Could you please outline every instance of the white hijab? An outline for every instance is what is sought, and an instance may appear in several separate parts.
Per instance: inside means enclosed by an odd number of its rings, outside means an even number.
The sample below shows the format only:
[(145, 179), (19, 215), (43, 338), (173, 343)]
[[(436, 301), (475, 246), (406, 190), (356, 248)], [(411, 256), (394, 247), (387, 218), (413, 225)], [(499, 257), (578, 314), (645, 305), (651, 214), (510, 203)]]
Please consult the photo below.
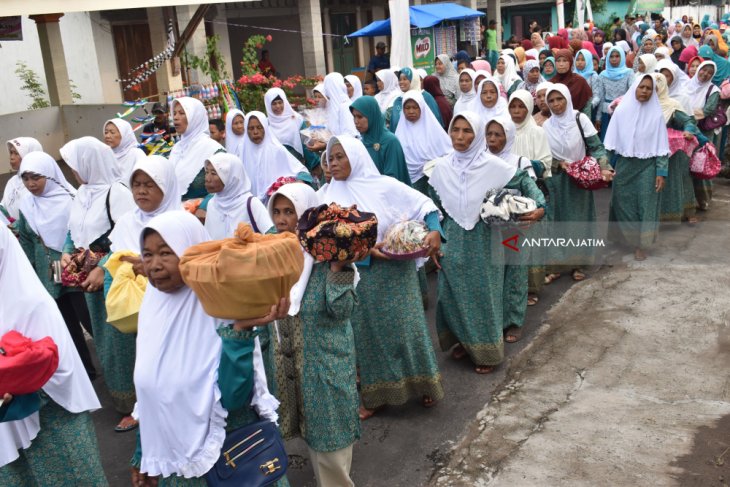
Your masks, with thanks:
[(475, 112), (467, 111), (453, 118), (449, 128), (449, 133), (456, 120), (462, 119), (467, 121), (474, 131), (475, 137), (468, 149), (463, 152), (453, 150), (447, 155), (437, 160), (429, 183), (436, 191), (447, 214), (464, 230), (472, 230), (480, 219), (480, 207), (487, 192), (492, 189), (503, 188), (512, 178), (517, 171), (516, 167), (486, 152), (485, 122)]
[(499, 81), (506, 92), (511, 88), (515, 81), (522, 81), (517, 72), (514, 59), (503, 51), (503, 53), (499, 59), (504, 61), (505, 66), (505, 70), (503, 74), (499, 74), (498, 70), (494, 69), (494, 77)]
[[(670, 155), (668, 137), (663, 113), (655, 87), (654, 79), (652, 74), (642, 74), (636, 78), (612, 116), (605, 136), (604, 145), (607, 150), (611, 150), (624, 157), (634, 157), (644, 159)], [(640, 102), (636, 97), (636, 92), (643, 79), (648, 79), (652, 82), (651, 98), (645, 102)], [(626, 127), (633, 127), (632, 131), (627, 135)]]
[[(264, 100), (270, 128), (282, 144), (287, 145), (291, 147), (300, 154), (304, 154), (300, 131), (303, 121), (303, 117), (294, 111), (290, 104), (284, 91), (279, 88), (271, 88), (265, 93)], [(273, 101), (278, 97), (283, 101), (284, 109), (281, 115), (275, 115), (271, 107)]]
[(378, 102), (381, 112), (385, 113), (387, 109), (391, 106), (396, 98), (401, 95), (401, 93), (396, 75), (390, 69), (384, 69), (375, 73), (375, 75), (383, 84), (383, 89), (379, 93), (375, 95), (375, 98)]
[[(134, 415), (140, 422), (140, 435), (142, 447), (141, 471), (152, 476), (176, 474), (187, 478), (204, 476), (218, 459), (224, 439), (227, 413), (221, 403), (221, 392), (218, 385), (218, 369), (220, 365), (222, 342), (217, 333), (217, 321), (206, 314), (192, 289), (186, 286), (169, 293), (162, 292), (150, 285), (146, 290), (139, 313), (136, 357), (134, 379), (137, 400)], [(198, 219), (188, 212), (171, 211), (151, 219), (145, 227), (155, 230), (179, 258), (188, 247), (208, 241), (210, 237)], [(144, 242), (140, 234), (140, 250)]]
[(678, 67), (671, 59), (665, 59), (658, 62), (655, 69), (658, 73), (665, 69), (671, 72), (673, 79), (671, 85), (668, 85), (668, 92), (670, 97), (681, 103), (685, 112), (692, 115), (692, 110), (690, 106), (690, 101), (686, 94), (687, 90), (687, 84), (689, 83), (690, 79), (685, 72)]
[(327, 127), (333, 135), (347, 134), (353, 136), (358, 134), (354, 124), (354, 120), (349, 108), (351, 102), (347, 94), (347, 90), (344, 83), (344, 79), (340, 73), (329, 73), (324, 80), (324, 86), (325, 94), (328, 100), (326, 109), (327, 111)]
[[(562, 114), (557, 115), (551, 111), (551, 115), (543, 125), (551, 151), (552, 157), (561, 161), (572, 162), (580, 160), (586, 155), (585, 144), (581, 137), (580, 130), (576, 122), (576, 116), (578, 112), (573, 109), (570, 93), (566, 85), (562, 84), (554, 84), (546, 90), (546, 99), (552, 92), (557, 91), (567, 100), (566, 110)], [(586, 139), (598, 133), (591, 123), (587, 116), (580, 114), (579, 119)]]
[(357, 76), (353, 75), (347, 75), (343, 77), (354, 89), (352, 98), (351, 96), (350, 98), (351, 103), (360, 97), (363, 96), (362, 82)]
[(650, 74), (654, 72), (656, 66), (658, 61), (654, 54), (644, 54), (639, 56), (639, 60), (643, 63), (645, 67), (644, 74)]
[(171, 111), (174, 112), (175, 106), (179, 103), (186, 115), (188, 124), (185, 132), (181, 134), (179, 141), (175, 143), (169, 157), (174, 166), (178, 180), (178, 189), (181, 195), (186, 194), (190, 185), (203, 168), (205, 160), (215, 153), (224, 149), (220, 144), (210, 138), (209, 124), (207, 112), (203, 103), (196, 99), (188, 97), (174, 99), (171, 105)]
[[(0, 288), (5, 291), (0, 296), (0, 337), (12, 329), (35, 341), (50, 336), (57, 346), (59, 359), (58, 368), (41, 389), (57, 403), (72, 414), (101, 409), (100, 404), (57, 306), (36, 275), (18, 241), (7, 228), (0, 228)], [(0, 423), (0, 469), (19, 457), (18, 450), (28, 448), (40, 430), (39, 413), (37, 412), (21, 420)], [(48, 155), (38, 152), (50, 159), (54, 162)]]
[(226, 113), (225, 130), (226, 134), (225, 143), (226, 152), (236, 155), (240, 158), (243, 154), (243, 145), (247, 135), (245, 131), (240, 135), (236, 135), (233, 131), (232, 127), (234, 119), (239, 116), (243, 119), (246, 117), (243, 111), (237, 109), (233, 109)]
[[(509, 117), (509, 113), (507, 100), (501, 95), (499, 83), (494, 77), (487, 77), (478, 84), (477, 95), (471, 110), (476, 113), (487, 123), (496, 117), (504, 116)], [(486, 83), (491, 83), (497, 92), (497, 100), (494, 106), (490, 108), (485, 106), (482, 101), (481, 98), (482, 89)]]
[[(20, 177), (17, 173), (9, 179), (4, 190), (1, 204), (11, 217), (17, 220), (19, 216), (19, 205), (21, 198), (29, 193), (25, 187)], [(11, 145), (18, 153), (22, 160), (29, 153), (43, 150), (41, 145), (36, 139), (29, 137), (19, 137), (9, 140), (7, 143), (8, 149)]]
[(264, 129), (264, 139), (258, 144), (253, 143), (247, 135), (244, 141), (244, 155), (243, 160), (245, 172), (251, 178), (251, 193), (263, 201), (267, 198), (266, 193), (270, 186), (280, 177), (290, 176), (294, 178), (297, 174), (308, 171), (278, 140), (270, 128), (267, 117), (263, 113), (254, 110), (246, 115), (244, 123), (246, 134), (251, 118), (255, 116)]
[(716, 92), (719, 92), (719, 88), (712, 83), (712, 76), (709, 81), (703, 82), (700, 81), (698, 75), (701, 69), (707, 66), (712, 66), (717, 73), (717, 65), (712, 61), (704, 61), (698, 66), (694, 75), (685, 86), (690, 108), (692, 111), (688, 114), (693, 115), (693, 110), (698, 109), (703, 109), (706, 103), (708, 96), (708, 89), (710, 95)]
[[(282, 186), (273, 194), (268, 203), (268, 216), (273, 219), (274, 204), (277, 194), (287, 198), (294, 206), (298, 219), (301, 218), (306, 210), (320, 205), (317, 193), (312, 188), (305, 184), (301, 183), (290, 183)], [(300, 309), (301, 303), (309, 281), (314, 263), (314, 260), (310, 254), (302, 249), (304, 257), (304, 266), (303, 271), (298, 281), (292, 288), (290, 292), (290, 306), (288, 314), (293, 317), (298, 314)]]
[(516, 90), (510, 97), (509, 102), (511, 103), (513, 99), (517, 99), (521, 101), (527, 109), (527, 115), (524, 121), (516, 125), (516, 131), (513, 149), (513, 153), (526, 157), (531, 160), (540, 160), (545, 168), (544, 177), (550, 177), (550, 170), (552, 157), (547, 137), (543, 128), (538, 126), (532, 115), (534, 108), (534, 100), (530, 92), (526, 90)]
[(112, 150), (116, 159), (121, 182), (126, 185), (129, 180), (132, 170), (137, 161), (145, 157), (145, 153), (138, 147), (138, 143), (132, 127), (130, 123), (122, 119), (116, 118), (105, 121), (104, 128), (106, 128), (107, 124), (112, 123), (117, 129), (121, 135), (121, 140), (119, 145)]
[(515, 124), (507, 117), (494, 117), (490, 122), (487, 123), (486, 130), (493, 123), (500, 125), (505, 133), (506, 141), (504, 146), (499, 153), (494, 153), (487, 146), (487, 151), (491, 154), (501, 159), (518, 169), (525, 170), (532, 179), (536, 179), (535, 172), (529, 159), (514, 152), (515, 135), (517, 130)]
[(253, 198), (250, 203), (251, 212), (257, 228), (260, 233), (266, 233), (273, 225), (268, 213), (262, 203), (251, 194), (251, 183), (240, 159), (233, 154), (219, 153), (210, 157), (209, 161), (224, 185), (223, 190), (215, 194), (208, 204), (205, 227), (213, 239), (232, 238), (240, 222), (252, 224), (248, 211), (249, 199)]
[(438, 210), (432, 201), (423, 194), (391, 177), (380, 175), (366, 148), (360, 140), (350, 136), (341, 136), (330, 140), (324, 157), (328, 160), (331, 148), (338, 144), (342, 146), (349, 160), (351, 172), (347, 179), (343, 181), (332, 179), (324, 192), (320, 196), (322, 203), (328, 204), (334, 202), (345, 208), (356, 204), (359, 210), (376, 214), (378, 221), (378, 242), (382, 241), (386, 232), (394, 223), (411, 220), (423, 221), (427, 214)]
[[(459, 87), (460, 95), (453, 108), (453, 114), (456, 115), (464, 111), (473, 110), (473, 104), (477, 102), (478, 95), (474, 87), (474, 83), (476, 76), (476, 72), (472, 69), (466, 67), (459, 75)], [(460, 81), (460, 77), (465, 74), (468, 75), (470, 79), (470, 89), (467, 93), (461, 92)]]
[(19, 171), (20, 178), (24, 173), (34, 173), (46, 177), (46, 182), (44, 190), (41, 196), (34, 196), (30, 192), (22, 198), (19, 204), (19, 208), (31, 228), (42, 240), (45, 246), (58, 252), (62, 252), (67, 235), (69, 218), (71, 207), (76, 191), (65, 178), (55, 160), (49, 155), (43, 152), (33, 152), (23, 158)]
[(83, 137), (69, 142), (60, 149), (61, 155), (71, 169), (77, 172), (85, 183), (80, 186), (71, 208), (68, 225), (72, 240), (76, 247), (88, 249), (91, 244), (112, 227), (107, 210), (107, 195), (112, 222), (116, 222), (122, 215), (136, 207), (130, 190), (119, 181), (113, 152), (107, 145), (92, 137)]
[(409, 99), (415, 101), (419, 106), (421, 115), (417, 121), (413, 122), (408, 121), (405, 116), (405, 109), (401, 112), (395, 135), (400, 141), (406, 160), (410, 179), (413, 184), (422, 178), (424, 165), (430, 161), (443, 156), (451, 150), (451, 140), (425, 102), (423, 95), (417, 91), (408, 91), (403, 96), (403, 107)]
[(180, 194), (177, 187), (178, 183), (174, 167), (170, 161), (162, 156), (152, 155), (145, 158), (136, 163), (130, 176), (129, 183), (130, 189), (133, 185), (134, 174), (138, 171), (143, 172), (149, 176), (163, 193), (163, 198), (159, 206), (153, 212), (146, 212), (137, 207), (121, 216), (109, 236), (111, 243), (111, 251), (115, 252), (125, 250), (137, 252), (139, 248), (139, 236), (145, 225), (156, 216), (169, 211), (180, 210), (182, 206)]

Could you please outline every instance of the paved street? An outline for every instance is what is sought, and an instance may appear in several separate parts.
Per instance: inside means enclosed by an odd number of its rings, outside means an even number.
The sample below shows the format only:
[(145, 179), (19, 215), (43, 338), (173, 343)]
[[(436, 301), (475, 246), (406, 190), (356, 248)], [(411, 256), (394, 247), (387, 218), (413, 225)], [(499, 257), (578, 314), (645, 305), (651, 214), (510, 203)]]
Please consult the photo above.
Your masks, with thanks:
[[(523, 341), (507, 347), (508, 360), (494, 375), (478, 376), (468, 361), (454, 362), (446, 353), (437, 353), (447, 397), (433, 409), (424, 409), (418, 402), (384, 410), (363, 424), (363, 437), (355, 446), (352, 476), (357, 486), (484, 485), (716, 485), (711, 483), (690, 483), (677, 480), (712, 457), (709, 452), (693, 451), (693, 437), (698, 434), (717, 444), (730, 436), (717, 430), (715, 420), (730, 413), (730, 386), (725, 372), (730, 361), (722, 356), (721, 343), (729, 350), (728, 318), (724, 299), (730, 289), (730, 277), (720, 259), (727, 248), (727, 235), (710, 235), (686, 226), (661, 232), (658, 254), (644, 262), (594, 269), (589, 280), (575, 286), (567, 275), (544, 289), (539, 305), (529, 309)], [(134, 448), (134, 433), (119, 434), (112, 432), (117, 419), (98, 379), (95, 384), (107, 409), (94, 413), (105, 469), (112, 486), (129, 486), (128, 461)], [(304, 443), (295, 439), (287, 445), (291, 458), (289, 477), (292, 486), (315, 486)], [(703, 217), (730, 221), (730, 185), (724, 180), (717, 184), (714, 209)], [(717, 265), (664, 265), (672, 251), (707, 253)], [(600, 220), (607, 219), (609, 191), (596, 193)], [(432, 274), (429, 325), (434, 335), (435, 278)]]

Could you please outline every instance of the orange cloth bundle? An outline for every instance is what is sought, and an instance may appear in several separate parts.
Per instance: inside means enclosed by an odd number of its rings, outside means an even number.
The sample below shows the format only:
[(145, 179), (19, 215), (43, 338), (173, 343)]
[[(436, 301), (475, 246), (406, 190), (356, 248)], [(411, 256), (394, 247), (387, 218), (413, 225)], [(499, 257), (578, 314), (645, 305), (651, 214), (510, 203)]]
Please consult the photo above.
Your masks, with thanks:
[(196, 294), (206, 312), (211, 316), (223, 319), (252, 319), (268, 315), (272, 306), (278, 303), (281, 298), (289, 296), (290, 291), (301, 275), (304, 263), (303, 253), (296, 236), (290, 233), (263, 235), (255, 233), (248, 224), (239, 223), (235, 238), (206, 242), (188, 248), (179, 263), (183, 280)]

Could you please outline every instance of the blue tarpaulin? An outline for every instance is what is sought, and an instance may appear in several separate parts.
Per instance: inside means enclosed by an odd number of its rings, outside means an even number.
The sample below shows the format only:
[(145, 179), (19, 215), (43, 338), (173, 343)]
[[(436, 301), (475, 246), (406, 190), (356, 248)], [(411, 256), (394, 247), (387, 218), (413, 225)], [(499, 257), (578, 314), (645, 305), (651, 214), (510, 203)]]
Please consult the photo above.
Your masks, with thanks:
[[(452, 3), (442, 3), (438, 4), (419, 5), (409, 7), (411, 28), (424, 28), (431, 27), (447, 20), (460, 20), (473, 18), (486, 15), (482, 12)], [(391, 35), (390, 19), (378, 20), (349, 35), (348, 37), (367, 37)]]

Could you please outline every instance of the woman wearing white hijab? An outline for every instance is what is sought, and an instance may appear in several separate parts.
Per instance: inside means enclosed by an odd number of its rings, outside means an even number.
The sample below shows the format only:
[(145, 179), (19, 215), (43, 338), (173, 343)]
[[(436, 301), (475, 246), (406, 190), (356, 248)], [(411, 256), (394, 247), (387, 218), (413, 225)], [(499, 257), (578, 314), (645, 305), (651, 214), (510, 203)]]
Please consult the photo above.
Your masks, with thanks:
[(225, 150), (222, 146), (210, 138), (209, 124), (207, 112), (203, 103), (196, 99), (188, 97), (174, 99), (171, 106), (175, 128), (181, 139), (176, 143), (170, 153), (169, 159), (174, 165), (178, 181), (178, 189), (181, 193), (183, 201), (206, 197), (206, 192), (204, 186), (204, 163), (212, 154)]
[[(358, 286), (359, 303), (352, 318), (360, 374), (362, 399), (361, 418), (368, 419), (380, 406), (404, 404), (411, 397), (420, 398), (424, 406), (429, 407), (443, 397), (441, 378), (427, 328), (415, 261), (388, 260), (377, 248), (372, 250), (367, 262), (360, 268), (361, 280)], [(382, 242), (386, 231), (395, 223), (406, 220), (425, 221), (430, 232), (424, 242), (432, 257), (436, 257), (440, 247), (439, 212), (431, 200), (416, 190), (388, 176), (381, 176), (362, 142), (348, 135), (330, 139), (325, 155), (333, 178), (320, 198), (323, 203), (336, 203), (345, 208), (355, 204), (360, 211), (376, 213), (378, 221), (378, 242)], [(388, 322), (387, 327), (377, 325)]]
[[(0, 204), (0, 212), (16, 221), (19, 216), (19, 211), (18, 206), (22, 197), (29, 194), (23, 183), (19, 175), (15, 174), (7, 181)], [(41, 145), (36, 139), (29, 137), (19, 137), (7, 141), (11, 171), (16, 172), (18, 171), (23, 158), (29, 153), (43, 150)]]
[(205, 483), (203, 477), (220, 457), (226, 432), (239, 428), (263, 418), (276, 422), (276, 412), (261, 410), (257, 405), (257, 397), (265, 394), (273, 404), (278, 405), (259, 378), (257, 332), (250, 328), (286, 317), (289, 299), (283, 299), (268, 316), (260, 319), (227, 322), (208, 316), (192, 290), (183, 283), (179, 267), (179, 260), (187, 248), (211, 239), (198, 219), (186, 212), (172, 211), (157, 216), (148, 222), (140, 237), (140, 246), (144, 269), (149, 281), (139, 314), (138, 346), (134, 380), (137, 397), (134, 414), (140, 423), (140, 434), (133, 460), (132, 485), (144, 485), (154, 477), (161, 476), (166, 479), (161, 483), (201, 485)]
[[(486, 127), (486, 133), (488, 152), (518, 169), (516, 176), (519, 180), (521, 171), (526, 173), (530, 178), (522, 178), (518, 189), (520, 195), (531, 199), (535, 201), (537, 209), (522, 216), (524, 220), (535, 221), (541, 219), (545, 212), (545, 199), (543, 194), (534, 182), (530, 181), (536, 179), (530, 160), (513, 152), (516, 129), (515, 124), (507, 117), (496, 117), (489, 122)], [(515, 343), (521, 339), (528, 301), (529, 283), (529, 267), (524, 264), (527, 260), (529, 253), (521, 252), (514, 263), (511, 259), (509, 264), (505, 265), (504, 272), (503, 322), (504, 332), (504, 340), (508, 343)], [(503, 235), (506, 239), (514, 232), (510, 229), (510, 234)]]
[(655, 68), (656, 72), (661, 74), (665, 77), (668, 90), (668, 94), (670, 98), (678, 101), (682, 105), (684, 113), (691, 114), (694, 112), (691, 108), (689, 99), (686, 95), (686, 87), (690, 79), (685, 72), (678, 67), (671, 59), (666, 59), (658, 62)]
[(454, 347), (451, 354), (454, 359), (461, 359), (468, 355), (475, 367), (475, 372), (481, 374), (491, 373), (503, 360), (503, 289), (504, 275), (503, 266), (496, 263), (501, 257), (503, 246), (490, 246), (492, 229), (480, 221), (480, 208), (487, 192), (503, 188), (512, 182), (521, 184), (516, 175), (529, 179), (524, 172), (518, 172), (516, 167), (486, 152), (485, 122), (474, 112), (466, 111), (454, 117), (448, 129), (453, 149), (449, 154), (437, 160), (429, 181), (431, 195), (444, 214), (444, 232), (446, 241), (443, 260), (438, 278), (438, 301), (436, 313), (436, 324), (441, 350), (446, 351)]
[(246, 135), (244, 128), (244, 120), (245, 116), (244, 112), (238, 109), (232, 109), (226, 113), (226, 133), (225, 144), (226, 152), (233, 154), (241, 158), (243, 154), (243, 146)]
[(508, 107), (510, 117), (516, 127), (516, 131), (512, 150), (514, 154), (528, 158), (532, 163), (533, 170), (538, 178), (545, 178), (550, 177), (550, 168), (552, 161), (549, 144), (544, 129), (538, 126), (532, 116), (534, 109), (534, 99), (528, 90), (517, 90), (510, 96)]
[[(345, 75), (344, 78), (350, 101), (354, 101), (363, 95), (362, 84), (361, 80), (355, 75)], [(352, 90), (352, 93), (349, 91)]]
[(501, 85), (508, 97), (512, 93), (523, 80), (522, 79), (517, 72), (517, 68), (513, 57), (503, 52), (497, 63), (496, 73), (493, 75)]
[[(669, 145), (664, 116), (655, 88), (654, 77), (650, 74), (643, 74), (637, 78), (615, 111), (609, 125), (604, 143), (606, 148), (617, 156), (612, 188), (611, 208), (609, 217), (611, 221), (618, 222), (617, 228), (625, 241), (635, 249), (634, 258), (639, 261), (646, 259), (645, 249), (656, 240), (659, 225), (660, 193), (663, 189), (668, 172)], [(619, 129), (623, 127), (633, 127), (629, 135)]]
[(72, 204), (76, 191), (66, 180), (56, 162), (51, 156), (42, 152), (34, 152), (24, 157), (19, 170), (19, 175), (29, 193), (23, 197), (18, 205), (19, 217), (15, 225), (20, 242), (38, 277), (59, 308), (89, 376), (95, 379), (96, 373), (86, 342), (81, 323), (91, 332), (90, 320), (84, 299), (78, 288), (65, 287), (55, 281), (49, 271), (52, 267), (54, 261), (60, 261), (68, 230), (68, 222)]
[(395, 134), (399, 140), (403, 149), (410, 179), (413, 187), (426, 195), (428, 190), (428, 178), (424, 173), (424, 167), (430, 162), (448, 153), (451, 149), (450, 139), (438, 121), (429, 108), (420, 92), (410, 91), (403, 95), (403, 102), (404, 110), (401, 114)]
[[(693, 111), (689, 113), (698, 121), (710, 116), (715, 112), (720, 101), (720, 89), (711, 82), (717, 67), (713, 61), (703, 61), (697, 68), (694, 75), (685, 86), (685, 94), (689, 100), (689, 108)], [(695, 193), (699, 211), (708, 211), (712, 196), (712, 180), (693, 179)], [(702, 136), (709, 140), (717, 148), (721, 148), (721, 133), (719, 129), (701, 131)]]
[[(579, 188), (564, 171), (570, 163), (581, 160), (587, 155), (596, 158), (601, 167), (604, 179), (609, 182), (612, 176), (605, 149), (598, 136), (595, 128), (587, 116), (574, 110), (569, 90), (564, 84), (555, 84), (547, 90), (546, 97), (551, 116), (543, 125), (552, 154), (551, 178), (546, 180), (550, 195), (547, 210), (548, 220), (555, 222), (572, 222), (571, 227), (583, 238), (590, 238), (594, 237), (596, 216), (593, 192)], [(556, 250), (553, 257), (557, 261), (555, 267), (545, 280), (548, 283), (560, 276), (561, 270), (571, 270), (573, 279), (577, 281), (585, 280), (586, 275), (581, 269), (586, 265), (591, 265), (594, 259), (594, 250), (586, 247), (585, 251), (574, 250), (562, 252)], [(585, 222), (581, 226), (574, 222)]]
[[(510, 116), (516, 127), (516, 132), (512, 149), (514, 154), (528, 158), (538, 179), (543, 181), (551, 176), (550, 169), (552, 162), (552, 157), (547, 137), (543, 128), (538, 126), (531, 114), (534, 109), (534, 99), (530, 92), (519, 88), (510, 96), (508, 108)], [(539, 299), (538, 295), (544, 285), (545, 269), (544, 265), (534, 265), (529, 267), (528, 294), (527, 302), (528, 306), (536, 305)], [(531, 251), (538, 252), (537, 248)]]
[(103, 132), (104, 142), (113, 150), (116, 160), (120, 179), (126, 186), (133, 167), (138, 160), (145, 157), (145, 153), (140, 148), (132, 127), (130, 123), (122, 119), (117, 118), (108, 120), (105, 124)]
[(267, 192), (273, 183), (280, 177), (295, 177), (308, 183), (312, 182), (311, 176), (307, 170), (278, 140), (269, 126), (268, 119), (262, 112), (252, 111), (246, 115), (244, 124), (247, 135), (244, 144), (244, 155), (243, 160), (245, 172), (251, 178), (251, 193), (263, 202), (268, 198)]
[(507, 100), (501, 96), (499, 82), (494, 78), (489, 77), (482, 80), (479, 84), (476, 92), (477, 96), (473, 103), (471, 111), (475, 112), (482, 118), (484, 122), (488, 122), (496, 117), (505, 116), (509, 117), (509, 113)]
[(121, 216), (136, 208), (132, 194), (119, 180), (114, 168), (112, 149), (91, 136), (70, 141), (60, 149), (61, 156), (74, 172), (80, 186), (71, 208), (68, 222), (69, 234), (60, 264), (65, 268), (70, 261), (70, 255), (77, 247), (107, 254), (89, 274), (86, 280), (79, 285), (84, 292), (91, 320), (96, 348), (104, 373), (105, 382), (110, 393), (116, 410), (124, 416), (117, 429), (121, 431), (128, 431), (136, 426), (130, 415), (134, 402), (134, 387), (132, 381), (135, 345), (134, 335), (122, 333), (107, 323), (104, 290), (104, 264), (109, 256), (111, 242), (108, 237), (116, 222)]
[(183, 207), (177, 185), (177, 180), (174, 167), (170, 161), (162, 156), (152, 155), (136, 163), (132, 171), (129, 182), (130, 188), (137, 207), (132, 211), (127, 212), (120, 217), (109, 236), (112, 252), (127, 251), (138, 253), (139, 245), (139, 234), (150, 219), (165, 212), (179, 210)]
[(349, 110), (349, 106), (351, 102), (347, 94), (347, 90), (342, 75), (338, 73), (329, 73), (324, 80), (324, 88), (327, 99), (327, 127), (332, 134), (337, 135), (345, 134), (356, 135), (357, 133), (352, 116)]
[(657, 58), (652, 54), (643, 54), (638, 57), (638, 65), (637, 72), (645, 74), (650, 74), (654, 72), (657, 62)]
[(93, 423), (89, 413), (101, 407), (61, 315), (44, 286), (35, 275), (17, 240), (7, 228), (0, 228), (0, 288), (5, 290), (0, 297), (0, 337), (11, 331), (15, 331), (34, 341), (50, 336), (58, 350), (58, 368), (41, 389), (43, 394), (36, 393), (11, 397), (3, 391), (4, 403), (0, 413), (0, 485), (9, 486), (38, 485), (108, 485), (102, 466)]
[(208, 204), (205, 227), (213, 239), (233, 238), (239, 223), (248, 223), (256, 233), (268, 233), (272, 229), (273, 225), (266, 208), (251, 192), (251, 183), (240, 159), (232, 154), (221, 153), (211, 156), (206, 163), (206, 188), (214, 195)]
[(264, 99), (269, 126), (278, 139), (291, 154), (311, 170), (317, 167), (320, 162), (320, 156), (302, 144), (300, 130), (307, 128), (307, 124), (303, 117), (292, 108), (284, 91), (279, 88), (271, 88), (266, 93)]
[[(357, 411), (359, 401), (356, 381), (355, 347), (350, 317), (354, 308), (356, 296), (354, 292), (358, 277), (353, 265), (345, 262), (315, 263), (313, 258), (303, 250), (305, 259), (305, 268), (299, 280), (290, 293), (291, 304), (288, 317), (277, 321), (276, 329), (270, 327), (275, 373), (275, 393), (281, 402), (279, 410), (280, 428), (285, 438), (302, 437), (307, 443), (318, 486), (354, 486), (349, 476), (353, 444), (360, 436), (360, 422)], [(299, 183), (284, 184), (269, 200), (268, 209), (279, 233), (288, 232), (296, 233), (297, 222), (308, 208), (319, 206), (318, 198), (312, 187)]]
[(456, 115), (463, 111), (472, 110), (472, 106), (477, 100), (477, 95), (475, 85), (476, 74), (474, 70), (467, 68), (460, 73), (458, 78), (460, 95), (455, 104), (454, 103), (453, 114)]
[(377, 79), (379, 91), (375, 96), (376, 99), (380, 107), (381, 112), (385, 114), (387, 110), (401, 93), (396, 75), (390, 69), (385, 69), (377, 72), (375, 75)]
[(460, 95), (459, 84), (459, 75), (450, 59), (448, 54), (439, 54), (435, 61), (435, 74), (439, 81), (441, 89), (444, 94), (451, 105), (453, 106)]
[[(696, 223), (696, 203), (691, 175), (689, 170), (690, 156), (682, 150), (678, 150), (669, 156), (668, 167), (668, 174), (665, 180), (665, 186), (661, 194), (660, 221), (681, 221), (686, 220), (691, 224)], [(663, 74), (656, 72), (653, 76), (659, 101), (667, 128), (683, 132), (685, 140), (692, 140), (699, 131), (694, 118), (687, 114), (679, 101), (669, 96), (667, 84), (667, 80)]]

